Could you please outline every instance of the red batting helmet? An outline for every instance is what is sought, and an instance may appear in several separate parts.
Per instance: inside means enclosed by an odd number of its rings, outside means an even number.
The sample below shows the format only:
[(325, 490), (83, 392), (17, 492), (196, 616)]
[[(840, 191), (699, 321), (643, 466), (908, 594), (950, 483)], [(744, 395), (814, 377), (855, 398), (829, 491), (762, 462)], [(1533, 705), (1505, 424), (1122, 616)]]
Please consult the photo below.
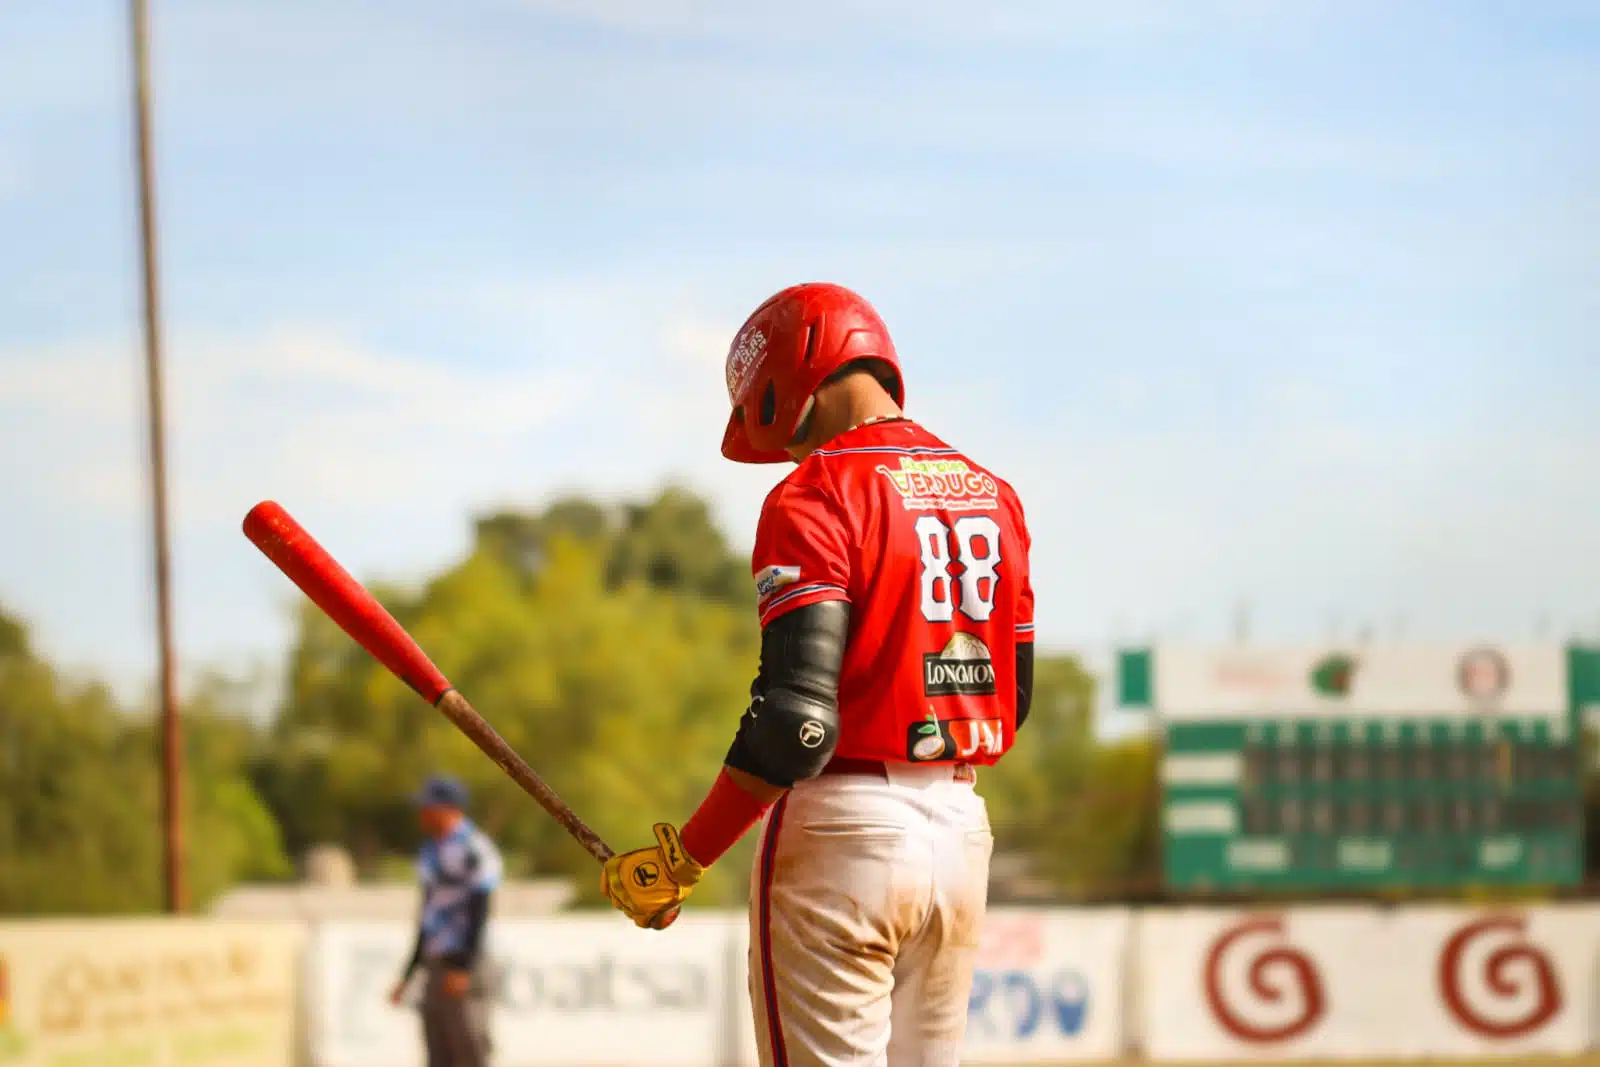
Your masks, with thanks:
[(721, 449), (727, 459), (747, 463), (787, 462), (790, 458), (783, 449), (793, 440), (809, 410), (811, 398), (828, 377), (849, 364), (872, 359), (887, 368), (890, 378), (884, 382), (898, 405), (904, 405), (904, 388), (899, 361), (885, 324), (866, 299), (843, 287), (825, 283), (807, 283), (786, 288), (761, 304), (737, 332), (726, 359), (726, 379), (732, 410)]

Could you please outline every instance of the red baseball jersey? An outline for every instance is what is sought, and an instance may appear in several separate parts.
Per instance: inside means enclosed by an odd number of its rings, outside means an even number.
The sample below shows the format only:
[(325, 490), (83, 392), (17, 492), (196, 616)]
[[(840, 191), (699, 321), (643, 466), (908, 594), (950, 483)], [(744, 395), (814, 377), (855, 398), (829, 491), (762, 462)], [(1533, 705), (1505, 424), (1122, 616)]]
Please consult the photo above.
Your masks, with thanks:
[(761, 625), (806, 604), (841, 598), (851, 603), (851, 625), (839, 686), (840, 735), (836, 756), (890, 762), (956, 761), (991, 765), (1010, 748), (1016, 729), (1016, 643), (1033, 641), (1033, 597), (1029, 574), (1030, 539), (1019, 499), (1011, 486), (910, 420), (867, 423), (838, 437), (808, 457), (767, 495), (752, 556)]

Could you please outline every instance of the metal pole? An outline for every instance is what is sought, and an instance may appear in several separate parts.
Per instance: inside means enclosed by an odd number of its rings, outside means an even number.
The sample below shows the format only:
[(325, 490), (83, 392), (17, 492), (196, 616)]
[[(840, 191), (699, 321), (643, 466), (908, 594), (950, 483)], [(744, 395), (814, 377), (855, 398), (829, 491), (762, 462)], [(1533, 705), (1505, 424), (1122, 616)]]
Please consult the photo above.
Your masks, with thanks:
[(130, 0), (135, 102), (136, 151), (141, 233), (144, 344), (147, 370), (149, 458), (161, 709), (162, 805), (165, 910), (178, 914), (186, 908), (181, 800), (183, 769), (180, 720), (175, 685), (175, 663), (171, 627), (171, 603), (158, 274), (157, 269), (155, 202), (152, 156), (147, 0)]

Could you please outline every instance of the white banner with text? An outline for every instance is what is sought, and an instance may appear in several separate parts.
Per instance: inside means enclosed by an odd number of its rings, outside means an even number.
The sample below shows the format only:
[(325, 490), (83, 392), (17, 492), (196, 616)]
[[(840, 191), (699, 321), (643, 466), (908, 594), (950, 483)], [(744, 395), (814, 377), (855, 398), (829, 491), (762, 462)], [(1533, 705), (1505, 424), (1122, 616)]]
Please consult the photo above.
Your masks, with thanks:
[(286, 1067), (294, 1060), (294, 1025), (298, 1004), (297, 958), (305, 929), (300, 923), (149, 919), (0, 922), (0, 1065), (11, 1067)]
[[(552, 920), (491, 921), (488, 936), (492, 960), (491, 1020), (495, 1067), (643, 1064), (692, 1067), (718, 1062), (726, 1028), (728, 919), (686, 916), (667, 931), (645, 933), (610, 914)], [(329, 922), (319, 925), (308, 960), (308, 1022), (316, 1067), (420, 1067), (424, 1063), (419, 1015), (412, 1003), (393, 1007), (387, 998), (411, 949), (413, 933), (402, 923)]]

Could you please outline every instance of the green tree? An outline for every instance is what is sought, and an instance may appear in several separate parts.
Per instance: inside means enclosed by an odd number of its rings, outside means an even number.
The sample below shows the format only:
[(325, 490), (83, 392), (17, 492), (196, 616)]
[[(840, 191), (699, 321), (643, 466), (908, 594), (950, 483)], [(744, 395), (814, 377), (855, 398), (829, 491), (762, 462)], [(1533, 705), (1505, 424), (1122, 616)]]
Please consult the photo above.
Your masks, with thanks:
[(477, 549), (491, 554), (528, 577), (541, 569), (550, 540), (563, 537), (584, 544), (605, 558), (605, 586), (611, 591), (636, 581), (663, 590), (697, 595), (745, 606), (751, 597), (748, 558), (732, 551), (705, 500), (681, 488), (670, 487), (644, 502), (628, 502), (609, 509), (583, 497), (563, 497), (539, 513), (499, 512), (478, 519), (475, 524)]
[[(713, 778), (744, 705), (756, 662), (757, 634), (748, 592), (748, 566), (730, 554), (703, 506), (670, 491), (648, 504), (607, 512), (574, 499), (535, 516), (503, 514), (480, 520), (473, 552), (417, 591), (373, 590), (510, 744), (617, 849), (645, 842), (652, 820), (681, 820)], [(593, 885), (594, 862), (464, 737), (308, 605), (301, 610), (283, 706), (274, 725), (272, 757), (258, 765), (257, 778), (297, 851), (318, 840), (343, 841), (368, 875), (384, 869), (386, 858), (414, 850), (418, 836), (407, 798), (426, 774), (445, 769), (462, 777), (474, 793), (473, 815), (499, 841), (516, 871), (571, 874)], [(720, 871), (705, 891), (709, 898), (723, 891)], [(741, 575), (737, 607), (733, 603), (733, 572)]]
[(133, 750), (108, 691), (99, 685), (70, 685), (30, 653), (20, 619), (7, 618), (3, 629), (15, 637), (11, 653), (0, 658), (0, 799), (0, 914), (99, 912), (150, 909), (159, 904), (159, 863), (157, 827), (152, 812), (154, 770)]
[[(131, 715), (118, 708), (103, 685), (68, 682), (31, 651), (22, 621), (0, 612), (0, 880), (0, 914), (71, 914), (149, 911), (161, 904), (158, 749), (152, 716)], [(289, 871), (273, 819), (244, 776), (251, 729), (222, 705), (223, 687), (207, 685), (184, 707), (187, 777), (185, 797), (186, 856), (193, 902), (202, 908), (216, 893), (242, 878), (280, 877)]]
[(1079, 772), (1066, 781), (1056, 804), (1056, 820), (1036, 843), (1039, 868), (1072, 898), (1119, 899), (1153, 894), (1159, 890), (1160, 873), (1159, 796), (1156, 784), (1158, 749), (1148, 738), (1136, 738), (1096, 747)]
[(624, 522), (612, 546), (608, 568), (608, 580), (613, 586), (641, 580), (654, 588), (684, 592), (746, 607), (752, 599), (749, 559), (732, 553), (705, 500), (680, 489), (668, 489), (646, 504), (626, 506)]

